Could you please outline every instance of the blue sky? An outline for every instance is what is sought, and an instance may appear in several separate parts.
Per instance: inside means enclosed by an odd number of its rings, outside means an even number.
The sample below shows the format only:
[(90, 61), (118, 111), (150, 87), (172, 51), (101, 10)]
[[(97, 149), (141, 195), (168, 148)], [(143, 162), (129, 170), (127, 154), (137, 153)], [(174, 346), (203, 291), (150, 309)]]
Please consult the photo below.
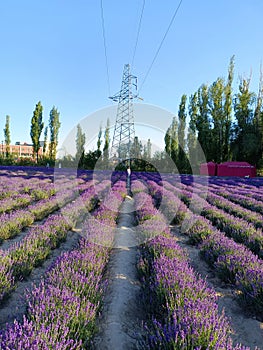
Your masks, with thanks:
[[(60, 132), (60, 142), (64, 139), (76, 124), (99, 109), (113, 105), (108, 98), (109, 92), (107, 80), (102, 31), (100, 0), (47, 0), (43, 1), (29, 0), (0, 1), (0, 41), (1, 45), (0, 66), (0, 129), (3, 130), (7, 113), (11, 118), (11, 141), (30, 141), (30, 123), (36, 103), (40, 100), (44, 108), (44, 120), (47, 126), (50, 111), (54, 104), (59, 109), (62, 126)], [(183, 0), (181, 6), (150, 73), (141, 89), (139, 83), (143, 81), (179, 1), (171, 0), (146, 0), (138, 43), (132, 73), (138, 77), (140, 94), (144, 99), (143, 103), (152, 104), (177, 114), (180, 99), (184, 92), (188, 96), (195, 92), (202, 83), (210, 84), (220, 76), (226, 77), (230, 57), (235, 54), (235, 67), (234, 90), (238, 88), (238, 75), (249, 76), (252, 69), (251, 90), (257, 92), (260, 66), (263, 56), (263, 27), (262, 22), (263, 4), (262, 0), (236, 0), (204, 1)], [(114, 94), (119, 90), (124, 63), (131, 63), (143, 0), (124, 1), (116, 0), (104, 0), (103, 4), (110, 85), (110, 93)], [(168, 117), (162, 122), (165, 130), (171, 121)], [(90, 124), (99, 125), (102, 121), (90, 119)], [(0, 131), (0, 142), (4, 137), (4, 133)]]

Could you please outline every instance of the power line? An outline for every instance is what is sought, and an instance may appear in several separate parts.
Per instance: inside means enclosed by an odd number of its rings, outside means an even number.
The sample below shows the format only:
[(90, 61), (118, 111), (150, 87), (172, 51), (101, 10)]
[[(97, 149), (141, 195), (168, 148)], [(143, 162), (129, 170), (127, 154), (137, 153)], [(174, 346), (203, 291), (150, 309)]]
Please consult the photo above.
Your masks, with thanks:
[(143, 3), (140, 17), (139, 22), (137, 33), (135, 45), (133, 54), (131, 64), (131, 69), (132, 69), (134, 61), (137, 48), (140, 32), (141, 28), (142, 20), (145, 4), (145, 0), (143, 0)]
[(102, 31), (103, 35), (104, 51), (105, 61), (107, 77), (108, 91), (109, 96), (111, 95), (110, 88), (109, 70), (108, 62), (107, 51), (106, 43), (105, 28), (104, 14), (103, 7), (103, 0), (101, 0), (100, 5), (101, 3), (101, 13)]
[(141, 85), (140, 84), (140, 88), (139, 93), (146, 80), (147, 79), (150, 72), (160, 51), (168, 33), (175, 19), (181, 5), (183, 0), (180, 0), (180, 1), (174, 13), (166, 31), (164, 35), (156, 52), (147, 72)]

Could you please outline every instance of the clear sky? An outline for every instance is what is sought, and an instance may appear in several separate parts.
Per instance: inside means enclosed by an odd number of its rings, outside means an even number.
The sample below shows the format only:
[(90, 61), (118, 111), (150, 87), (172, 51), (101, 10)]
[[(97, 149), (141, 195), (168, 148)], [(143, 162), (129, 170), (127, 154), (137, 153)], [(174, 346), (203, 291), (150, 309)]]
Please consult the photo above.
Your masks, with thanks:
[[(40, 100), (44, 108), (44, 121), (47, 126), (50, 110), (54, 105), (59, 109), (62, 126), (60, 132), (61, 142), (78, 122), (100, 109), (113, 105), (107, 96), (119, 91), (124, 64), (132, 61), (143, 0), (103, 0), (103, 7), (110, 88), (108, 88), (102, 32), (101, 5), (100, 0), (15, 0), (5, 1), (1, 0), (0, 5), (0, 41), (1, 45), (0, 66), (0, 136), (0, 141), (4, 139), (3, 130), (7, 113), (11, 118), (11, 135), (12, 143), (19, 141), (31, 142), (30, 133), (30, 123), (36, 103)], [(142, 87), (140, 85), (143, 81), (176, 8), (180, 0), (146, 0), (141, 25), (141, 29), (134, 61), (132, 73), (138, 77), (140, 95), (144, 98), (144, 103), (156, 105), (177, 115), (180, 98), (184, 92), (188, 96), (195, 92), (202, 83), (210, 84), (220, 76), (226, 77), (230, 57), (235, 54), (235, 68), (234, 89), (237, 90), (239, 75), (249, 76), (252, 69), (251, 90), (257, 92), (258, 87), (260, 66), (263, 56), (263, 0), (183, 0), (179, 10), (153, 66)], [(171, 121), (167, 118), (163, 123), (163, 129), (167, 128)], [(90, 123), (101, 123), (90, 118)]]

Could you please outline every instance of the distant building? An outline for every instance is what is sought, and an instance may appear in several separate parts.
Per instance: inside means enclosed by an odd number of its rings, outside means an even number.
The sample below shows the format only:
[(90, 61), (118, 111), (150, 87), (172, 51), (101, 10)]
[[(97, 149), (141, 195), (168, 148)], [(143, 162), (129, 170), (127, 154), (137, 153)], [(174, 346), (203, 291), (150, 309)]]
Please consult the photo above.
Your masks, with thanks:
[[(15, 145), (9, 145), (9, 153), (15, 156), (20, 157), (28, 157), (32, 158), (33, 156), (33, 144), (29, 144), (25, 142), (22, 143), (18, 141), (18, 142), (15, 143)], [(6, 153), (6, 146), (2, 141), (0, 152), (3, 157)], [(43, 141), (39, 141), (41, 146), (38, 153), (40, 155), (38, 156), (43, 156), (43, 146), (44, 142)]]

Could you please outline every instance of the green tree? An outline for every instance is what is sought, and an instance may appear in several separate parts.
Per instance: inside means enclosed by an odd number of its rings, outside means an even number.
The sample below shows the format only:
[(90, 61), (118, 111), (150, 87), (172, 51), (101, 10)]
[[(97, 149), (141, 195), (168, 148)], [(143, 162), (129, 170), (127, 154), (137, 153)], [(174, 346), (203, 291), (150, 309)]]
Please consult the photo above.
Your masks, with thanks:
[(110, 137), (110, 121), (108, 117), (107, 122), (107, 123), (104, 134), (104, 139), (103, 156), (103, 160), (106, 168), (107, 168), (109, 160), (109, 155)]
[(41, 102), (39, 101), (36, 105), (34, 112), (33, 111), (33, 116), (31, 120), (31, 128), (30, 135), (32, 140), (33, 146), (33, 150), (35, 156), (36, 154), (37, 158), (37, 162), (38, 162), (38, 154), (40, 147), (40, 138), (44, 124), (42, 120), (43, 116), (42, 117), (43, 112), (43, 108)]
[(211, 130), (211, 139), (210, 148), (212, 151), (213, 160), (219, 163), (225, 160), (223, 155), (224, 149), (224, 143), (225, 139), (224, 135), (225, 125), (224, 100), (224, 82), (223, 78), (219, 78), (209, 87), (209, 105), (210, 109), (211, 121), (213, 126)]
[(179, 107), (178, 116), (179, 121), (178, 130), (178, 153), (177, 166), (180, 174), (181, 173), (186, 173), (188, 169), (188, 163), (186, 153), (186, 139), (185, 135), (186, 121), (187, 114), (186, 109), (187, 96), (185, 95), (186, 94), (182, 95)]
[[(193, 173), (197, 173), (198, 169), (199, 161), (199, 157), (197, 143), (196, 123), (198, 112), (198, 99), (197, 92), (190, 96), (189, 100), (188, 111), (190, 120), (189, 121), (187, 137), (187, 142), (188, 154), (190, 163), (192, 170)], [(188, 170), (191, 171), (191, 169)]]
[(44, 155), (46, 154), (47, 146), (48, 130), (48, 127), (46, 126), (44, 129), (44, 138), (43, 151), (43, 155)]
[(6, 157), (9, 158), (10, 154), (11, 135), (10, 130), (10, 117), (8, 114), (6, 117), (6, 121), (4, 131), (5, 142), (6, 148)]
[(256, 155), (256, 159), (257, 157), (256, 163), (257, 167), (262, 168), (263, 166), (263, 113), (262, 109), (263, 103), (263, 82), (262, 67), (260, 67), (260, 76), (258, 94), (256, 100), (256, 106), (254, 112), (254, 120), (255, 130), (258, 147), (257, 148), (258, 152)]
[(167, 155), (171, 157), (175, 164), (177, 163), (178, 151), (178, 122), (176, 118), (174, 116), (171, 124), (167, 130), (166, 134), (165, 135), (165, 151)]
[(138, 136), (135, 136), (134, 139), (131, 149), (130, 156), (131, 154), (131, 158), (139, 159), (141, 158), (142, 146), (141, 142), (139, 140)]
[(97, 145), (97, 149), (99, 152), (101, 147), (102, 141), (101, 142), (102, 133), (102, 128), (100, 125), (99, 133), (98, 134)]
[(93, 170), (98, 162), (100, 157), (100, 152), (99, 154), (98, 150), (92, 151), (90, 150), (84, 155), (83, 160), (83, 167), (86, 169)]
[(149, 160), (151, 159), (152, 148), (152, 144), (150, 139), (147, 140), (146, 151), (146, 159)]
[(49, 154), (50, 159), (54, 161), (56, 160), (56, 154), (58, 142), (58, 135), (61, 124), (59, 118), (60, 114), (55, 106), (54, 105), (50, 112), (49, 121), (50, 135)]
[(197, 138), (200, 145), (204, 153), (206, 158), (208, 161), (213, 159), (213, 153), (211, 149), (212, 136), (211, 133), (211, 122), (209, 106), (209, 92), (208, 85), (204, 84), (197, 90), (198, 104), (198, 113), (196, 119), (196, 128), (198, 132)]
[(228, 69), (228, 76), (224, 91), (225, 96), (224, 109), (225, 120), (224, 129), (224, 143), (223, 148), (224, 160), (228, 160), (231, 158), (230, 147), (231, 132), (232, 118), (232, 109), (233, 111), (232, 104), (233, 106), (232, 86), (234, 74), (234, 60), (235, 56), (232, 56), (230, 60), (229, 66)]
[(171, 144), (172, 140), (171, 137), (171, 126), (169, 126), (167, 130), (164, 138), (165, 144), (165, 151), (167, 154), (167, 155), (171, 156)]
[(101, 148), (102, 141), (101, 140), (102, 134), (102, 130), (101, 125), (99, 131), (98, 135), (97, 144), (97, 150), (93, 153), (95, 153), (95, 158), (98, 160), (96, 160), (97, 162), (100, 158), (102, 153), (100, 148)]
[(233, 156), (235, 160), (246, 161), (254, 163), (256, 162), (256, 154), (258, 154), (258, 141), (257, 134), (255, 130), (255, 125), (253, 105), (254, 105), (256, 98), (255, 93), (250, 91), (249, 87), (250, 83), (250, 79), (244, 78), (240, 79), (239, 90), (235, 97), (234, 108), (236, 122), (234, 126), (234, 133), (233, 140), (232, 144)]
[(83, 132), (81, 127), (79, 123), (77, 126), (76, 143), (76, 153), (75, 158), (77, 161), (80, 167), (82, 167), (84, 158), (85, 150), (86, 137), (84, 132)]

